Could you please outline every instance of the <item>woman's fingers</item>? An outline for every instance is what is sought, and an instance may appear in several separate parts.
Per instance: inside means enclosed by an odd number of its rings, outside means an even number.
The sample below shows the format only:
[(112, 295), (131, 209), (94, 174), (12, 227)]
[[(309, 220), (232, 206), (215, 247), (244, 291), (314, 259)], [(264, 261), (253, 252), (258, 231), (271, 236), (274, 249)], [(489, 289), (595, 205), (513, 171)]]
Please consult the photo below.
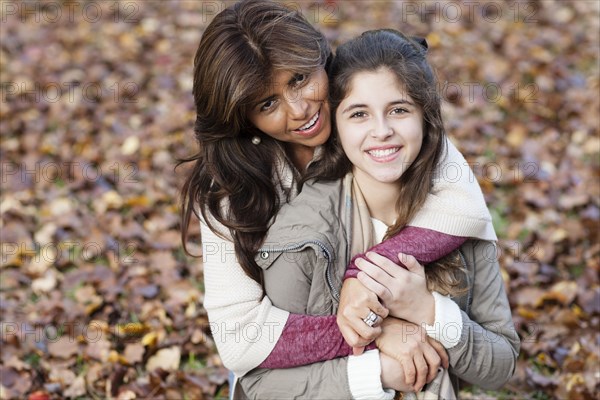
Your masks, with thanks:
[(416, 371), (414, 363), (412, 359), (407, 359), (409, 360), (401, 360), (401, 364), (404, 370), (405, 380), (405, 384), (409, 386), (414, 387), (416, 379)]
[(441, 363), (441, 358), (437, 352), (436, 349), (431, 346), (425, 346), (423, 353), (424, 358), (427, 364), (428, 370), (426, 381), (428, 383), (432, 381), (437, 375), (439, 367)]
[(416, 371), (416, 375), (415, 379), (414, 388), (415, 392), (419, 392), (422, 388), (427, 382), (428, 374), (428, 366), (423, 356), (418, 354), (414, 359), (414, 363)]
[(448, 369), (449, 367), (449, 358), (446, 350), (440, 342), (431, 338), (427, 338), (430, 345), (434, 348), (440, 358), (440, 360), (441, 364), (444, 369)]

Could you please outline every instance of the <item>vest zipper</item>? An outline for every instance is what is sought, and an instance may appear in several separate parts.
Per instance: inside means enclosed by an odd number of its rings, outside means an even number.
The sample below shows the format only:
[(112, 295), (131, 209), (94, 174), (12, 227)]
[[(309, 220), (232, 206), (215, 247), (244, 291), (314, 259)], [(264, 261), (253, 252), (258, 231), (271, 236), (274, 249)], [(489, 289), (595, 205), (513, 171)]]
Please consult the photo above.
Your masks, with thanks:
[(323, 254), (327, 260), (326, 275), (326, 280), (329, 288), (336, 301), (339, 301), (340, 295), (338, 290), (334, 287), (333, 282), (331, 275), (331, 271), (332, 257), (331, 253), (326, 246), (322, 242), (314, 240), (307, 240), (294, 245), (284, 247), (276, 248), (262, 248), (258, 250), (259, 253), (264, 252), (288, 252), (298, 250), (308, 244), (312, 244), (318, 246), (322, 250)]
[(470, 313), (470, 309), (472, 304), (472, 300), (473, 292), (472, 294), (473, 285), (470, 278), (469, 273), (469, 266), (461, 250), (459, 250), (458, 253), (464, 268), (465, 268), (466, 273), (465, 273), (467, 281), (468, 286), (467, 299), (467, 303), (465, 309), (465, 311), (468, 315)]

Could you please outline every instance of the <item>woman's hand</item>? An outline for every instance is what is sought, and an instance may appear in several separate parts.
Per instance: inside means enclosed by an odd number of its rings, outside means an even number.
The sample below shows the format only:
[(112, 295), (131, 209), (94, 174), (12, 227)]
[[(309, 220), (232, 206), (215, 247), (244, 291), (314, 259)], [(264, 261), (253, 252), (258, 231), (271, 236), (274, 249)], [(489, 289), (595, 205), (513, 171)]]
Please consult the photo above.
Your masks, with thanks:
[(391, 389), (404, 392), (409, 392), (414, 390), (414, 386), (405, 384), (405, 374), (401, 363), (397, 360), (383, 353), (380, 353), (381, 373), (381, 378), (383, 389)]
[[(377, 297), (373, 292), (366, 288), (356, 279), (350, 278), (345, 281), (342, 287), (339, 306), (337, 314), (337, 323), (342, 334), (347, 343), (354, 348), (354, 355), (361, 354), (366, 346), (382, 333), (382, 329), (378, 326), (384, 318), (388, 316), (388, 310), (382, 306)], [(369, 326), (362, 320), (368, 316), (371, 310), (379, 316), (372, 327)]]
[(369, 252), (365, 255), (368, 259), (360, 258), (356, 260), (356, 266), (361, 270), (357, 277), (362, 284), (381, 299), (383, 306), (387, 308), (392, 316), (420, 325), (424, 323), (430, 325), (434, 324), (435, 314), (435, 303), (433, 295), (427, 288), (424, 269), (413, 256), (400, 253), (399, 258), (406, 268), (396, 264), (385, 257), (373, 252)]
[[(425, 384), (431, 382), (437, 375), (439, 365), (448, 368), (449, 362), (447, 353), (440, 343), (428, 337), (424, 329), (414, 324), (388, 316), (382, 323), (383, 332), (376, 340), (380, 353), (398, 361), (402, 368), (402, 382), (396, 383), (415, 391), (420, 391)], [(387, 371), (389, 374), (385, 376), (386, 380), (391, 376), (392, 372)], [(382, 368), (382, 379), (384, 378)]]

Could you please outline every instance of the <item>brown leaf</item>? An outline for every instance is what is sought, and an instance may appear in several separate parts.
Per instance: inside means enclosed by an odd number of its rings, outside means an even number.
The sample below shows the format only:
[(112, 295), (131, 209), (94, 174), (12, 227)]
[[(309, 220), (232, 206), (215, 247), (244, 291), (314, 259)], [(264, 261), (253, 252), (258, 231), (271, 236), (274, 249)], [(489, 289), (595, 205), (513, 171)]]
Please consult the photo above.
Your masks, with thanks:
[(149, 371), (152, 371), (158, 368), (169, 371), (177, 370), (179, 367), (181, 354), (179, 346), (173, 346), (173, 347), (162, 349), (158, 351), (155, 355), (149, 358), (145, 368)]
[(74, 338), (67, 335), (62, 335), (59, 339), (48, 344), (48, 350), (50, 354), (54, 357), (66, 359), (78, 353), (79, 351), (79, 347), (77, 342)]
[(553, 300), (566, 305), (570, 304), (575, 298), (577, 294), (577, 283), (572, 281), (561, 281), (552, 286), (548, 292), (543, 295), (541, 302), (548, 300), (552, 301)]
[(124, 353), (125, 358), (129, 364), (134, 364), (142, 361), (145, 352), (145, 348), (143, 344), (136, 343), (126, 345)]
[[(90, 357), (97, 360), (102, 362), (106, 362), (111, 348), (111, 343), (103, 336), (96, 338), (95, 334), (90, 334), (90, 337), (94, 337), (94, 340), (89, 343), (85, 348), (85, 354)], [(102, 332), (98, 332), (98, 334), (102, 335)]]
[(50, 372), (49, 379), (54, 382), (58, 382), (64, 386), (69, 386), (75, 381), (76, 377), (72, 371), (68, 369), (59, 368), (55, 368)]
[(86, 393), (85, 381), (83, 375), (79, 375), (63, 393), (65, 396), (74, 398), (77, 397), (85, 395)]

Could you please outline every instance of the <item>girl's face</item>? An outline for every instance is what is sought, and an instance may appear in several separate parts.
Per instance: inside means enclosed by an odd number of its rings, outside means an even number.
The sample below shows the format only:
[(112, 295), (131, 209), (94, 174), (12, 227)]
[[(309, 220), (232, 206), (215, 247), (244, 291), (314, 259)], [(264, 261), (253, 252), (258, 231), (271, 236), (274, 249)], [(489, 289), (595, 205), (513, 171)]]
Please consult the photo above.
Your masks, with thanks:
[(308, 75), (297, 74), (287, 71), (279, 71), (274, 74), (273, 81), (266, 89), (263, 95), (250, 110), (248, 117), (252, 124), (266, 134), (277, 140), (295, 145), (313, 147), (323, 144), (328, 138), (331, 132), (331, 124), (330, 109), (328, 101), (328, 80), (325, 69), (321, 68)]
[(423, 120), (422, 111), (405, 91), (396, 76), (388, 68), (380, 68), (376, 71), (358, 72), (351, 78), (348, 94), (340, 104), (336, 112), (337, 129), (342, 146), (347, 156), (352, 163), (355, 177), (363, 184), (376, 188), (380, 183), (395, 184), (416, 158), (420, 151), (423, 138)]

